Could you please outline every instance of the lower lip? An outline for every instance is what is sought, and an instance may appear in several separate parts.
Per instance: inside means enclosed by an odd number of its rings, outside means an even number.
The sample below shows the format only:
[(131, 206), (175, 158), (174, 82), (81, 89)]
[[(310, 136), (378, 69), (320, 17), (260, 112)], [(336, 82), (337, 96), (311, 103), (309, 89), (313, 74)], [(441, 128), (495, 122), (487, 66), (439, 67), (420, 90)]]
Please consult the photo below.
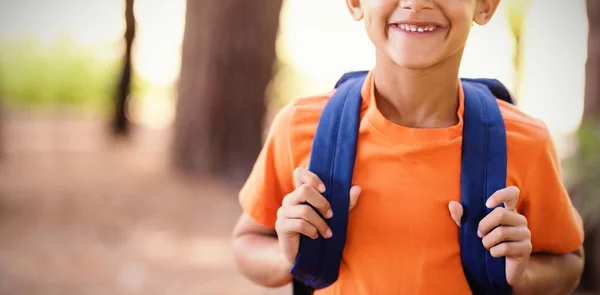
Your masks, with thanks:
[(390, 25), (390, 29), (391, 28), (404, 34), (414, 37), (427, 37), (441, 32), (445, 29), (442, 27), (437, 27), (432, 31), (425, 31), (421, 32), (417, 31), (408, 31), (400, 28), (399, 26), (395, 25)]

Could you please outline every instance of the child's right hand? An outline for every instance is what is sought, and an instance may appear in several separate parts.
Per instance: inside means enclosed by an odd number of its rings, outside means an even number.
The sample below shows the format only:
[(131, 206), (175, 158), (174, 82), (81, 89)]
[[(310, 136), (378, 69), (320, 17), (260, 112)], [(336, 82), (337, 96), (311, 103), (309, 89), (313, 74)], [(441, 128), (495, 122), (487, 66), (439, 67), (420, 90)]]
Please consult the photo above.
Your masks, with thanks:
[[(326, 189), (323, 183), (315, 174), (304, 168), (297, 168), (294, 172), (294, 180), (296, 189), (284, 198), (281, 206), (278, 211), (278, 215), (275, 227), (283, 256), (290, 266), (295, 262), (299, 247), (300, 234), (303, 234), (313, 239), (317, 238), (319, 233), (325, 238), (330, 238), (333, 234), (324, 219), (319, 216), (316, 211), (307, 204), (308, 203), (317, 209), (321, 215), (328, 219), (332, 217), (334, 213), (331, 209), (329, 202), (321, 195)], [(358, 186), (353, 186), (350, 191), (350, 211), (355, 207), (362, 188)]]

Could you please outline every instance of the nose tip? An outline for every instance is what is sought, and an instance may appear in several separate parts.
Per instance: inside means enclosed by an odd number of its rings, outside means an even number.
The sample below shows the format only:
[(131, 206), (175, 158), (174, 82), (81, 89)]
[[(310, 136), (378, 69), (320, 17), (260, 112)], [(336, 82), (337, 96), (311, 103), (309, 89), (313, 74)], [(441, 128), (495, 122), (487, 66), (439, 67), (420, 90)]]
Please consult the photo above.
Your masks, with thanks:
[(435, 6), (431, 0), (403, 0), (405, 1), (400, 1), (400, 6), (402, 9), (411, 10), (417, 11), (423, 9), (431, 9)]

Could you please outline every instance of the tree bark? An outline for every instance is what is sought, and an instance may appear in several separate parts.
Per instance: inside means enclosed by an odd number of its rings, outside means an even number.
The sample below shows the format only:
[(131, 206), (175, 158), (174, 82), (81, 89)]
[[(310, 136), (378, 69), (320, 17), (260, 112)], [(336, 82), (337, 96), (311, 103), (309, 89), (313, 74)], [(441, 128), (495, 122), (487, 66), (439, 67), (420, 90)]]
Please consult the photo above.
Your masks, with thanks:
[(266, 112), (265, 91), (272, 78), (275, 58), (275, 45), (278, 29), (282, 0), (209, 0), (203, 1), (187, 0), (185, 29), (182, 52), (182, 63), (178, 89), (178, 100), (174, 125), (173, 153), (175, 166), (181, 170), (194, 173), (227, 178), (237, 182), (247, 177), (262, 146), (263, 120)]
[[(587, 0), (587, 11), (589, 23), (588, 52), (588, 57), (586, 65), (586, 82), (583, 123), (584, 124), (596, 129), (596, 135), (600, 130), (600, 85), (597, 84), (600, 80), (600, 1), (596, 0)], [(600, 291), (600, 226), (597, 224), (587, 225), (589, 227), (585, 239), (584, 246), (586, 254), (584, 274), (583, 273), (580, 288), (587, 291)], [(586, 198), (599, 197), (599, 196), (585, 196)]]
[(588, 57), (586, 65), (586, 83), (584, 119), (589, 121), (600, 122), (600, 86), (598, 83), (600, 80), (600, 1), (596, 0), (587, 0), (587, 9), (589, 24), (588, 51)]
[(126, 45), (125, 54), (123, 64), (123, 68), (120, 81), (118, 85), (115, 99), (115, 103), (113, 123), (113, 132), (117, 135), (124, 135), (128, 134), (130, 124), (126, 115), (127, 111), (127, 103), (130, 92), (131, 79), (132, 73), (132, 48), (136, 30), (136, 23), (134, 13), (134, 0), (125, 0), (125, 11), (126, 29), (124, 37)]

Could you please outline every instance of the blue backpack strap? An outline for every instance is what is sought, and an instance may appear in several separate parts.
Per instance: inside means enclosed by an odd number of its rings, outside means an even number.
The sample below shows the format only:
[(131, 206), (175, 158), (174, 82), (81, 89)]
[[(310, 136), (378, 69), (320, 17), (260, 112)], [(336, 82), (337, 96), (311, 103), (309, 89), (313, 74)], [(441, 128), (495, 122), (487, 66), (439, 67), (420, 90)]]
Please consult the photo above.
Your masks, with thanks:
[(337, 89), (341, 87), (341, 85), (351, 80), (361, 80), (364, 84), (364, 81), (367, 75), (368, 75), (368, 71), (355, 71), (351, 72), (348, 72), (342, 75), (342, 77), (336, 82), (335, 87)]
[(349, 195), (354, 167), (362, 98), (361, 94), (362, 86), (365, 80), (366, 72), (355, 72), (344, 75), (335, 87), (339, 87), (329, 100), (322, 112), (313, 142), (309, 166), (309, 170), (316, 174), (323, 182), (327, 188), (324, 196), (329, 202), (334, 213), (333, 217), (326, 221), (334, 234), (330, 239), (325, 239), (321, 236), (313, 240), (301, 234), (298, 255), (290, 273), (294, 276), (294, 295), (312, 294), (312, 289), (320, 289), (332, 285), (338, 278), (343, 249), (345, 244), (348, 219)]
[(496, 191), (506, 187), (507, 163), (506, 137), (504, 121), (494, 94), (489, 90), (487, 81), (468, 79), (462, 79), (465, 101), (462, 153), (461, 182), (461, 199), (464, 211), (460, 229), (460, 241), (461, 257), (464, 271), (470, 286), (474, 294), (512, 294), (510, 286), (507, 282), (505, 272), (506, 267), (505, 258), (493, 258), (489, 252), (483, 247), (482, 239), (477, 236), (479, 222), (493, 210), (485, 207), (486, 200)]
[(312, 295), (314, 292), (314, 288), (311, 287), (307, 285), (295, 278), (294, 277), (292, 284), (292, 294), (295, 295)]
[(462, 78), (460, 81), (468, 83), (476, 83), (485, 85), (494, 97), (498, 98), (511, 104), (515, 104), (515, 100), (509, 91), (500, 81), (496, 79), (484, 78)]
[[(506, 184), (506, 139), (504, 122), (495, 98), (515, 103), (510, 94), (499, 81), (488, 79), (462, 79), (465, 98), (461, 183), (461, 196), (464, 212), (460, 232), (461, 257), (466, 277), (474, 294), (511, 294), (511, 289), (505, 278), (505, 258), (493, 258), (483, 246), (477, 234), (478, 223), (492, 210), (485, 208), (485, 203), (494, 191), (504, 188)], [(344, 75), (336, 85), (337, 90), (330, 99), (322, 113), (314, 140), (309, 169), (320, 177), (328, 188), (324, 195), (330, 203), (335, 214), (332, 219), (326, 220), (334, 233), (333, 238), (325, 239), (320, 236), (314, 240), (301, 235), (299, 252), (295, 263), (291, 271), (294, 277), (293, 286), (294, 295), (310, 295), (316, 289), (324, 288), (334, 283), (337, 279), (345, 240), (348, 217), (349, 195), (356, 152), (356, 146), (360, 116), (361, 90), (367, 72), (352, 72)]]

